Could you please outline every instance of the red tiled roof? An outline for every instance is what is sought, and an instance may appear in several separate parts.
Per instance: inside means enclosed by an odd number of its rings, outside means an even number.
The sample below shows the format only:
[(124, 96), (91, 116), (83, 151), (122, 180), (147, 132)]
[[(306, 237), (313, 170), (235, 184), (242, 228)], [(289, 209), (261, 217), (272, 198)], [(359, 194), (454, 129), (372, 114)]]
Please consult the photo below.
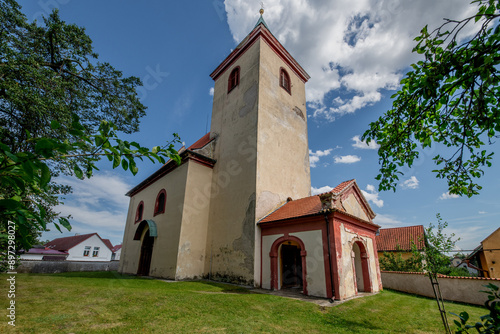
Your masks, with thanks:
[(211, 141), (210, 136), (210, 132), (209, 132), (206, 134), (193, 144), (187, 148), (189, 149), (187, 150), (192, 150), (199, 149), (203, 147), (209, 143)]
[(322, 208), (322, 203), (318, 195), (313, 196), (291, 201), (285, 204), (281, 207), (260, 221), (263, 222), (261, 223), (286, 219), (299, 217), (319, 213)]
[[(330, 191), (325, 193), (312, 196), (288, 202), (264, 218), (259, 222), (263, 223), (300, 217), (319, 213), (323, 209), (320, 196), (325, 194), (332, 193), (335, 198), (339, 196), (347, 189), (356, 184), (354, 179), (342, 182)], [(361, 193), (361, 197), (371, 214), (375, 216), (364, 198)], [(342, 206), (334, 208), (338, 211), (341, 211), (347, 214)]]
[(122, 247), (121, 243), (120, 245), (117, 245), (112, 248), (112, 252), (115, 253), (120, 249), (122, 248)]
[(107, 238), (107, 243), (96, 233), (91, 233), (89, 234), (78, 235), (67, 237), (57, 238), (49, 242), (45, 246), (48, 248), (62, 251), (66, 251), (72, 248), (91, 237), (91, 236), (96, 235), (103, 241), (108, 248), (113, 248), (110, 242)]
[(330, 191), (331, 192), (334, 194), (338, 194), (340, 193), (348, 187), (351, 183), (355, 181), (355, 179), (350, 179), (352, 180), (345, 181), (336, 186), (335, 188)]
[(31, 248), (24, 254), (35, 254), (54, 255), (70, 255), (66, 252), (65, 252), (53, 249), (43, 248)]
[(113, 246), (109, 239), (101, 239), (106, 245), (111, 251), (113, 248)]
[(424, 245), (424, 227), (421, 225), (414, 226), (393, 228), (380, 229), (380, 234), (376, 238), (377, 247), (378, 251), (395, 251), (399, 249), (409, 251), (407, 250), (411, 250), (411, 245), (412, 241), (415, 243), (418, 249), (423, 249)]

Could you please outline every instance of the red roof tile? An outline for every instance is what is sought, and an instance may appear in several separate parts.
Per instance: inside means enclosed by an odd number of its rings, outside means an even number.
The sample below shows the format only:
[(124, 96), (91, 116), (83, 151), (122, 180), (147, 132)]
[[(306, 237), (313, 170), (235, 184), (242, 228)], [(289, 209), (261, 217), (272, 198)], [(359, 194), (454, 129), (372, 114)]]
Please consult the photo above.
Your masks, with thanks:
[(118, 245), (116, 245), (112, 248), (112, 252), (115, 253), (120, 249), (122, 248), (122, 244)]
[(330, 191), (331, 192), (334, 194), (338, 194), (340, 193), (347, 188), (348, 188), (349, 185), (355, 181), (355, 179), (350, 179), (352, 180), (345, 181), (336, 186), (335, 188)]
[(206, 145), (211, 141), (210, 136), (210, 132), (209, 132), (206, 134), (193, 144), (187, 148), (189, 149), (187, 150), (193, 150), (202, 148)]
[(101, 239), (106, 245), (111, 251), (113, 248), (113, 246), (109, 239)]
[(423, 249), (424, 245), (424, 229), (422, 225), (415, 226), (392, 228), (380, 229), (380, 234), (376, 238), (377, 247), (378, 251), (395, 251), (399, 249), (407, 251), (411, 250), (411, 245), (412, 241), (416, 244), (418, 249)]
[(316, 214), (320, 212), (322, 208), (321, 200), (318, 195), (313, 196), (291, 201), (285, 204), (281, 207), (260, 221), (263, 222), (262, 223), (304, 216), (312, 214)]
[(54, 255), (68, 255), (68, 253), (66, 252), (61, 251), (52, 249), (42, 248), (31, 248), (24, 254), (35, 254)]
[[(331, 193), (334, 198), (336, 198), (342, 194), (347, 189), (356, 184), (355, 179), (342, 182), (330, 191), (325, 193), (312, 196), (288, 202), (261, 220), (260, 222), (263, 223), (274, 221), (300, 217), (319, 213), (323, 209), (320, 196)], [(362, 194), (359, 194), (367, 207), (371, 216), (375, 216)], [(335, 208), (337, 211), (341, 211), (345, 213), (345, 209), (340, 206)]]

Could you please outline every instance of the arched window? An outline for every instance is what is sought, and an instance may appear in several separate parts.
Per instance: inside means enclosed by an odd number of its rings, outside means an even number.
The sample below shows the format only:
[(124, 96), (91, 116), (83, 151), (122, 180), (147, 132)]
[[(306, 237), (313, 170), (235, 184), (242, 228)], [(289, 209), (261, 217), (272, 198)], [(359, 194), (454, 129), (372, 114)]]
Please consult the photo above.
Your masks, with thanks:
[(280, 86), (286, 90), (290, 95), (291, 93), (291, 85), (290, 78), (287, 72), (282, 68), (280, 70)]
[(233, 89), (239, 84), (240, 72), (240, 68), (239, 66), (235, 68), (234, 68), (231, 73), (229, 77), (228, 84), (228, 93)]
[(138, 206), (136, 212), (135, 223), (142, 221), (144, 208), (144, 204), (143, 201), (141, 201)]
[(166, 192), (163, 188), (158, 194), (156, 199), (154, 215), (156, 216), (157, 215), (165, 212), (166, 200)]

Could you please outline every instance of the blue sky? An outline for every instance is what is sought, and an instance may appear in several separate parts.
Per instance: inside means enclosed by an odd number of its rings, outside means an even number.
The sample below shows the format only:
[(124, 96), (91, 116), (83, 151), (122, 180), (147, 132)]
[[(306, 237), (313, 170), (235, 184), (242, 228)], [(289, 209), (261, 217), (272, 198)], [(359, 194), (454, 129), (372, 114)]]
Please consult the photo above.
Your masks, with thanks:
[[(395, 193), (377, 191), (378, 159), (376, 149), (360, 142), (359, 137), (375, 119), (391, 106), (390, 98), (410, 64), (418, 60), (418, 55), (412, 54), (413, 39), (424, 25), (437, 26), (443, 17), (459, 18), (475, 12), (467, 0), (391, 0), (387, 1), (357, 0), (323, 1), (279, 0), (266, 2), (264, 18), (272, 32), (312, 77), (307, 84), (309, 143), (311, 154), (311, 175), (313, 192), (327, 190), (346, 180), (355, 178), (376, 214), (375, 222), (384, 228), (434, 223), (438, 212), (449, 225), (447, 232), (463, 239), (456, 244), (462, 249), (473, 249), (500, 225), (500, 206), (497, 195), (500, 180), (498, 156), (480, 181), (483, 188), (480, 195), (472, 198), (456, 198), (447, 194), (447, 182), (434, 178), (432, 157), (443, 149), (434, 146), (423, 152), (413, 168), (406, 170)], [(207, 132), (212, 106), (211, 90), (213, 83), (209, 75), (230, 52), (251, 30), (259, 18), (260, 1), (153, 1), (109, 0), (105, 1), (41, 0), (20, 2), (29, 20), (39, 19), (57, 7), (63, 20), (85, 27), (101, 60), (110, 63), (125, 74), (139, 77), (145, 82), (139, 93), (148, 110), (141, 123), (140, 132), (126, 137), (151, 147), (169, 141), (173, 132), (177, 132), (188, 146)], [(123, 194), (160, 167), (147, 162), (139, 165), (140, 172), (135, 176), (118, 169), (113, 170), (104, 161), (93, 179), (82, 181), (69, 178), (62, 180), (73, 186), (74, 194), (66, 197), (64, 206), (57, 208), (64, 214), (72, 214), (73, 231), (62, 234), (56, 231), (44, 233), (43, 239), (95, 232), (117, 244), (122, 241), (129, 199)], [(498, 143), (489, 148), (496, 152)]]

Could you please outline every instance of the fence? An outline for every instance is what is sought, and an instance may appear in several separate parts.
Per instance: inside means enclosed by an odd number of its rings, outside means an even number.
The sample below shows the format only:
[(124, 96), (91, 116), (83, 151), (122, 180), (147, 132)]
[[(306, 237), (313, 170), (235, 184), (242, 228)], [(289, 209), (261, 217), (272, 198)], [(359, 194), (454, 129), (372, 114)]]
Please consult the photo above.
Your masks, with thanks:
[(19, 273), (59, 273), (64, 272), (87, 271), (118, 271), (119, 261), (103, 262), (92, 262), (70, 261), (36, 261), (22, 260), (20, 266), (15, 270)]
[[(486, 290), (485, 285), (492, 283), (500, 287), (500, 279), (471, 277), (458, 277), (438, 275), (438, 279), (442, 295), (445, 300), (481, 305), (487, 300), (487, 294), (479, 291)], [(422, 273), (392, 272), (381, 271), (382, 284), (384, 288), (430, 297), (434, 297), (432, 286), (429, 277)]]

